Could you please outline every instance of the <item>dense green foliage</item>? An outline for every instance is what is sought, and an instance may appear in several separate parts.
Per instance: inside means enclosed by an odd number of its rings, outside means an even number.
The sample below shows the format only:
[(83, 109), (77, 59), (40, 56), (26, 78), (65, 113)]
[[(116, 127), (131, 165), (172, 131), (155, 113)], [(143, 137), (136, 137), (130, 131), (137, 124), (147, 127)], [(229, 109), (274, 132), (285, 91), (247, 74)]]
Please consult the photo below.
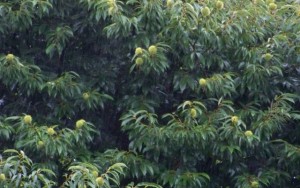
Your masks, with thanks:
[(122, 0), (0, 0), (0, 187), (103, 187), (110, 188), (117, 187), (180, 188), (217, 187), (255, 188), (262, 187), (300, 187), (300, 102), (300, 8), (299, 1), (249, 0), (218, 1), (214, 0)]

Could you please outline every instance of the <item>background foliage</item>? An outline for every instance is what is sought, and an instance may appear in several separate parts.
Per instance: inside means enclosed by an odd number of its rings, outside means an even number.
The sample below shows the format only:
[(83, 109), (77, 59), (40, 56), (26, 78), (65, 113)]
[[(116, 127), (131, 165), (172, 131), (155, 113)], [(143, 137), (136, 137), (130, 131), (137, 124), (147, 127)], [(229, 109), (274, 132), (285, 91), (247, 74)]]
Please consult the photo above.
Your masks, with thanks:
[(224, 187), (251, 188), (264, 187), (300, 187), (300, 129), (299, 125), (300, 47), (300, 6), (298, 1), (250, 0), (241, 1), (191, 0), (148, 0), (130, 0), (124, 1), (104, 0), (1, 0), (0, 5), (0, 152), (0, 187), (7, 187), (160, 187), (173, 188)]

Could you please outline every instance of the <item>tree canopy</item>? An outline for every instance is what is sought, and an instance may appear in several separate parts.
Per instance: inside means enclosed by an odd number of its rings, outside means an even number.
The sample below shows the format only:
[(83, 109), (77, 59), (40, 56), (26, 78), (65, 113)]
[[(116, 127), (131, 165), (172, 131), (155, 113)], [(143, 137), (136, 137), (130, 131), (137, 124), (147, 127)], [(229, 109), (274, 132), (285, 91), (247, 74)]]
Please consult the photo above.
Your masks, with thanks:
[(300, 187), (300, 102), (300, 3), (296, 0), (233, 0), (227, 1), (211, 0), (46, 0), (0, 0), (0, 179), (0, 187), (69, 187), (78, 188), (93, 187), (186, 188), (210, 187), (265, 188)]

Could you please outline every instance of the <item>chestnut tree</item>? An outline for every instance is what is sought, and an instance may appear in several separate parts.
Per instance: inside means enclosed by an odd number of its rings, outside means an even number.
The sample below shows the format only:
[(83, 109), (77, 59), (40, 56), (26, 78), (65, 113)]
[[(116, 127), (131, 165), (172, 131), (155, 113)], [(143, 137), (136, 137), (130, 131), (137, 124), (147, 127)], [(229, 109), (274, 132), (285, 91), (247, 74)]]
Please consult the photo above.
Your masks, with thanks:
[(300, 187), (300, 102), (300, 5), (298, 0), (233, 0), (227, 1), (213, 0), (14, 0), (1, 0), (0, 6), (0, 187), (88, 187), (191, 188), (208, 187), (265, 188)]

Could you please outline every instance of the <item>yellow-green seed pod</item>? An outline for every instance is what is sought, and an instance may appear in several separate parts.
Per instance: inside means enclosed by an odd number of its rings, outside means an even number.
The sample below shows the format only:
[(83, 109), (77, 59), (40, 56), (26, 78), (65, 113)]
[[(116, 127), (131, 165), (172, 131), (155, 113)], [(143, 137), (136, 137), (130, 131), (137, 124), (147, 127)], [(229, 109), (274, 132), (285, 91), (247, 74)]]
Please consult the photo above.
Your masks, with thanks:
[(29, 115), (25, 115), (23, 119), (24, 123), (27, 124), (31, 124), (32, 122), (32, 117)]
[(13, 54), (7, 54), (5, 58), (6, 58), (6, 61), (10, 62), (14, 60), (14, 58), (15, 58)]
[(150, 56), (155, 56), (157, 53), (157, 47), (155, 45), (151, 45), (148, 49)]
[(190, 110), (190, 114), (192, 118), (196, 118), (197, 116), (197, 112), (195, 108), (193, 108)]
[(199, 81), (200, 86), (203, 86), (201, 87), (206, 86), (207, 82), (206, 79), (202, 78), (200, 78)]
[(44, 147), (44, 142), (40, 140), (39, 140), (37, 144), (38, 148), (40, 148)]
[(277, 8), (277, 4), (273, 3), (270, 3), (269, 5), (269, 9), (272, 11), (276, 10)]
[(6, 179), (6, 177), (4, 173), (1, 173), (0, 176), (0, 181), (5, 181)]
[(168, 8), (171, 8), (173, 6), (174, 2), (173, 0), (167, 0), (167, 3), (166, 4)]
[(104, 185), (104, 181), (103, 177), (98, 177), (97, 176), (96, 181), (98, 185), (99, 187), (100, 185), (100, 187)]
[(135, 64), (138, 66), (141, 66), (143, 63), (144, 62), (143, 58), (140, 57), (135, 60)]
[(266, 61), (270, 61), (272, 59), (273, 55), (269, 53), (264, 54), (263, 56)]
[(93, 172), (92, 170), (92, 173), (94, 177), (98, 177), (99, 173), (98, 175), (98, 171), (94, 170)]
[(232, 116), (231, 119), (232, 124), (235, 125), (238, 123), (239, 119), (237, 116)]
[(88, 100), (90, 96), (90, 94), (86, 92), (82, 94), (82, 96), (84, 100)]
[(201, 9), (201, 13), (204, 17), (208, 17), (211, 13), (211, 10), (207, 7), (205, 7)]
[(77, 121), (76, 124), (76, 128), (78, 129), (82, 128), (82, 125), (83, 127), (86, 123), (87, 122), (83, 119), (81, 119)]
[(221, 1), (217, 1), (216, 3), (216, 7), (219, 11), (220, 10), (224, 8), (224, 3)]
[(245, 131), (245, 133), (244, 133), (246, 137), (250, 137), (254, 135), (253, 134), (252, 131), (248, 130), (249, 131)]
[(135, 54), (136, 56), (141, 55), (142, 55), (143, 51), (143, 49), (139, 47), (135, 49)]
[(259, 187), (259, 183), (256, 181), (252, 181), (251, 184), (251, 188), (258, 188)]
[(57, 133), (56, 132), (52, 127), (51, 129), (51, 127), (47, 129), (47, 134), (49, 134), (51, 136)]

